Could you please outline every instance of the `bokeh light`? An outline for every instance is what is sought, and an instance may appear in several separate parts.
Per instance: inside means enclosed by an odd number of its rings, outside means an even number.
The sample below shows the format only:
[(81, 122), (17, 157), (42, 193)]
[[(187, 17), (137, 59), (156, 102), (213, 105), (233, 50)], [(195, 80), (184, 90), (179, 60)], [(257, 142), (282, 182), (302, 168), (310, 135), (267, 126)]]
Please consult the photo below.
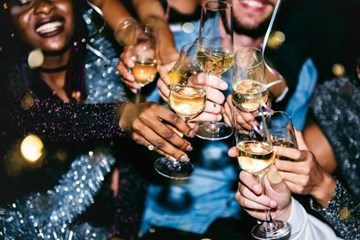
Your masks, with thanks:
[(34, 135), (27, 135), (29, 136), (25, 137), (21, 143), (21, 144), (20, 148), (22, 156), (29, 162), (36, 162), (41, 159), (44, 154), (44, 146), (42, 141), (38, 136)]

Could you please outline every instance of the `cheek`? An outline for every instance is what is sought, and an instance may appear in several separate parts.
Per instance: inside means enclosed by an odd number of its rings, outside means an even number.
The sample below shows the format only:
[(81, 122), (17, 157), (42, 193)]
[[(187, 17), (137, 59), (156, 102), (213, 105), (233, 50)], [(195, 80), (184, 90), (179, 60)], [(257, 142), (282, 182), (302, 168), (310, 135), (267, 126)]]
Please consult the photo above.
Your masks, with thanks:
[(27, 16), (20, 16), (15, 19), (12, 20), (13, 26), (15, 26), (14, 32), (15, 30), (15, 32), (22, 40), (30, 45), (32, 45), (32, 42), (34, 38), (34, 32), (32, 31), (33, 27), (31, 27), (30, 20)]

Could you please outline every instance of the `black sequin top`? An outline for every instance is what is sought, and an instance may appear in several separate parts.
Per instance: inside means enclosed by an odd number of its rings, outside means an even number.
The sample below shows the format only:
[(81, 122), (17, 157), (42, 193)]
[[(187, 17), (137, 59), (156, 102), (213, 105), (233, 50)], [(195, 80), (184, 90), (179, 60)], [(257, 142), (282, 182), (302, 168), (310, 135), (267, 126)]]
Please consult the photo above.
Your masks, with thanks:
[(354, 75), (328, 81), (319, 86), (314, 93), (311, 105), (315, 118), (321, 128), (329, 141), (333, 149), (336, 156), (338, 167), (336, 190), (327, 208), (321, 210), (313, 201), (312, 205), (313, 209), (319, 212), (337, 232), (339, 236), (348, 239), (360, 239), (360, 137), (360, 80)]

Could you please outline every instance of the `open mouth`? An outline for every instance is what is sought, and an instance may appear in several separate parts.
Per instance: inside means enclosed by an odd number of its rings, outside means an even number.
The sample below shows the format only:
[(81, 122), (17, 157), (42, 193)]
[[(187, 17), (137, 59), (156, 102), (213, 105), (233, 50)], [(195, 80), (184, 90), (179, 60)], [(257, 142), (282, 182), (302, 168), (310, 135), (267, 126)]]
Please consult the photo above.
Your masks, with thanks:
[(64, 25), (64, 20), (59, 18), (55, 18), (57, 19), (46, 19), (42, 20), (36, 24), (36, 28), (35, 29), (36, 33), (44, 37), (50, 37), (58, 34), (63, 31)]

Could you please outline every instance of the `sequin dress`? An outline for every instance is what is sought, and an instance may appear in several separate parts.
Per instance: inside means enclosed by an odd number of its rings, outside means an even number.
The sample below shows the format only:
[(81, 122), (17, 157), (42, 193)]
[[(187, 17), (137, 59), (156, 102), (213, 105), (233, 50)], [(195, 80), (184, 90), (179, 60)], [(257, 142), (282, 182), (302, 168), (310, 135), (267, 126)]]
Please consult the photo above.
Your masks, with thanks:
[(360, 142), (359, 138), (360, 134), (360, 106), (359, 102), (360, 94), (360, 82), (355, 75), (325, 82), (315, 90), (311, 107), (317, 122), (323, 131), (333, 148), (337, 161), (338, 169), (336, 185), (336, 189), (330, 202), (327, 208), (321, 209), (313, 202), (311, 207), (321, 214), (337, 232), (339, 236), (348, 239), (360, 239)]
[[(4, 237), (20, 239), (99, 239), (103, 240), (116, 233), (126, 239), (133, 239), (136, 234), (136, 225), (140, 222), (143, 184), (140, 178), (136, 183), (131, 164), (120, 162), (121, 172), (121, 188), (118, 201), (113, 204), (108, 185), (110, 172), (120, 157), (115, 147), (121, 146), (119, 139), (127, 136), (118, 126), (118, 104), (127, 99), (127, 93), (116, 72), (117, 54), (110, 41), (103, 35), (97, 35), (88, 40), (89, 46), (97, 51), (87, 50), (85, 60), (85, 86), (87, 97), (84, 103), (64, 103), (39, 79), (24, 85), (24, 79), (16, 69), (12, 70), (6, 79), (0, 80), (1, 102), (0, 112), (1, 140), (1, 156), (0, 238)], [(40, 137), (45, 146), (44, 157), (38, 164), (33, 165), (26, 163), (20, 153), (19, 148), (21, 139), (28, 134), (34, 134)], [(83, 14), (90, 32), (94, 32), (97, 28), (92, 21), (93, 11), (90, 9)], [(126, 210), (130, 203), (117, 202), (128, 200), (138, 206), (134, 211)], [(102, 212), (92, 206), (104, 198), (109, 200), (100, 203)], [(112, 233), (108, 232), (110, 225), (115, 222), (120, 225), (112, 226)], [(140, 190), (134, 201), (132, 192)], [(125, 209), (117, 209), (115, 216), (114, 204)], [(119, 199), (125, 195), (127, 200)], [(135, 215), (126, 215), (130, 212)]]

